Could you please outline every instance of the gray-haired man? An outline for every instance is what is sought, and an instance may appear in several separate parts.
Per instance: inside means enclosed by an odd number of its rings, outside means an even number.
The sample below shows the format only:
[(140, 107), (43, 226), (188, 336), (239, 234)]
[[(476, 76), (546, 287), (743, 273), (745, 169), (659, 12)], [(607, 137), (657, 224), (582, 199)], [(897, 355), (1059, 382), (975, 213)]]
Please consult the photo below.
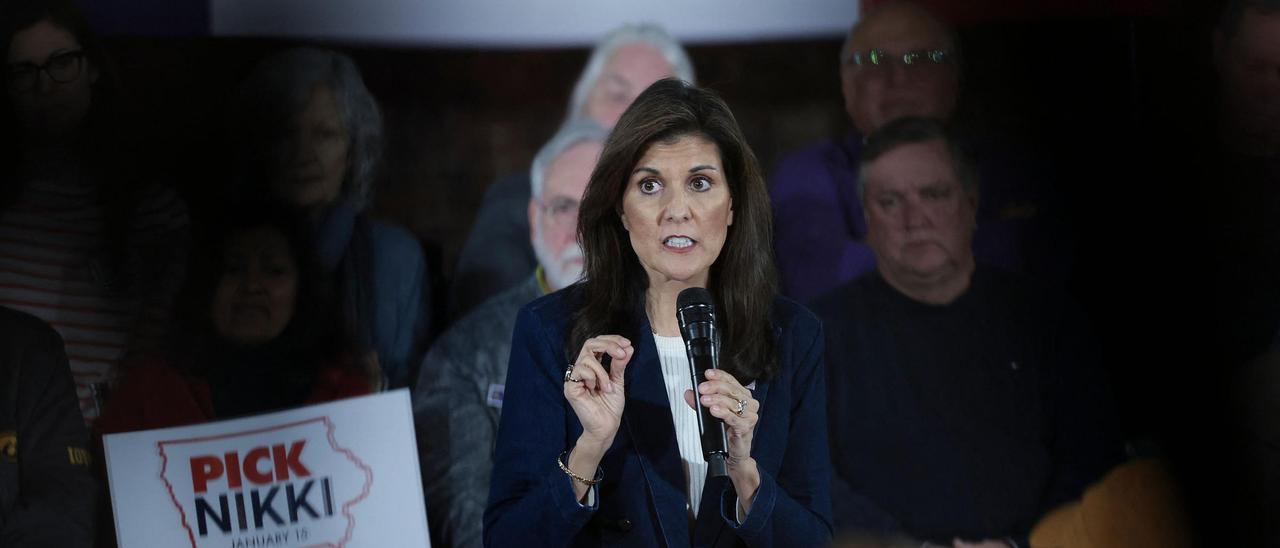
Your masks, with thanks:
[(539, 264), (523, 282), (489, 299), (460, 320), (438, 340), (426, 357), (413, 395), (415, 419), (431, 528), (436, 541), (445, 546), (480, 546), (482, 542), (482, 521), (488, 493), (492, 451), (502, 405), (511, 337), (518, 308), (539, 297), (572, 284), (583, 274), (583, 256), (576, 239), (578, 206), (608, 132), (589, 119), (568, 122), (538, 153), (531, 169), (531, 197), (528, 203), (529, 237)]
[[(690, 59), (678, 42), (660, 27), (652, 25), (625, 25), (610, 32), (595, 46), (587, 63), (574, 88), (566, 117), (591, 119), (606, 128), (611, 128), (636, 96), (655, 81), (671, 76), (694, 83), (694, 71)], [(528, 200), (529, 182), (525, 174), (503, 177), (492, 184), (486, 192), (474, 224), (460, 253), (450, 294), (450, 314), (463, 314), (486, 299), (518, 283), (534, 265), (535, 255), (523, 238), (530, 228), (521, 212)]]

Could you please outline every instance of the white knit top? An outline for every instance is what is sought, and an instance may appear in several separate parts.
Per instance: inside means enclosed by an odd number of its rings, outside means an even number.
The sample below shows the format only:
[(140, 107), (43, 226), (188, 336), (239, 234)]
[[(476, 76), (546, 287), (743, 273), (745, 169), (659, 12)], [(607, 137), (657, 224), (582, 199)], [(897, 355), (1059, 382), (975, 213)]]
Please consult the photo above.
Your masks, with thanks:
[(697, 412), (689, 407), (684, 398), (684, 391), (695, 389), (689, 371), (690, 366), (683, 339), (679, 337), (667, 337), (654, 334), (654, 337), (661, 367), (684, 471), (686, 475), (690, 515), (696, 517), (708, 468), (702, 453)]

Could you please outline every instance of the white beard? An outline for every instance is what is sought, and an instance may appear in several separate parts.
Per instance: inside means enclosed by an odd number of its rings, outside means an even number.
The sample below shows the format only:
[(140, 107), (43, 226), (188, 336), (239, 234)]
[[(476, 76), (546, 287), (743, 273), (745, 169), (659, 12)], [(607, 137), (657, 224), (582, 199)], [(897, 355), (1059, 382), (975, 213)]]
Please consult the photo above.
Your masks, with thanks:
[(579, 245), (575, 242), (565, 247), (559, 254), (554, 256), (543, 242), (539, 234), (532, 239), (532, 246), (536, 257), (544, 271), (547, 283), (553, 291), (566, 287), (576, 282), (583, 276), (583, 254)]

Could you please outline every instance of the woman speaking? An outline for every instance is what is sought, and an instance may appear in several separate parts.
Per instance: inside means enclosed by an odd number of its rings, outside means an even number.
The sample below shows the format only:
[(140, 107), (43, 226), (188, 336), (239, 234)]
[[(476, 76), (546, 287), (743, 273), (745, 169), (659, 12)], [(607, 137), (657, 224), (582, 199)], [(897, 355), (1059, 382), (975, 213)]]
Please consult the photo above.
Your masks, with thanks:
[[(519, 313), (514, 335), (484, 531), (487, 546), (820, 546), (830, 540), (829, 459), (826, 440), (822, 332), (817, 319), (802, 307), (777, 297), (771, 250), (770, 206), (760, 169), (726, 104), (712, 93), (670, 78), (653, 84), (628, 108), (609, 137), (581, 203), (578, 227), (585, 258), (584, 281), (526, 305)], [(706, 381), (694, 386), (676, 312), (678, 294), (691, 287), (705, 287), (713, 297), (720, 337), (720, 369), (706, 372)], [(698, 407), (706, 407), (727, 432), (727, 477), (709, 476), (699, 436)]]

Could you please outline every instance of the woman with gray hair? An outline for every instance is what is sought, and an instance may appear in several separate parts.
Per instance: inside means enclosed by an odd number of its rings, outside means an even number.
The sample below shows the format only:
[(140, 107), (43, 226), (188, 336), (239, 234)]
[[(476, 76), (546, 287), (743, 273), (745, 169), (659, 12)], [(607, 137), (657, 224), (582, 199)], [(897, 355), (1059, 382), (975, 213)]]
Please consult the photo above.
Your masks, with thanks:
[[(644, 89), (657, 80), (672, 76), (693, 84), (695, 80), (693, 65), (688, 55), (679, 43), (661, 27), (650, 24), (622, 26), (610, 32), (595, 46), (574, 88), (565, 121), (579, 117), (593, 120), (607, 129), (612, 128), (621, 114)], [(527, 172), (505, 177), (491, 184), (485, 195), (472, 230), (461, 251), (453, 279), (450, 313), (457, 318), (489, 297), (517, 284), (538, 264), (529, 242), (529, 228), (526, 210), (529, 199), (530, 183)]]
[(251, 200), (268, 191), (272, 198), (307, 211), (315, 224), (315, 247), (325, 268), (334, 275), (340, 289), (345, 320), (363, 349), (372, 353), (390, 387), (406, 386), (413, 366), (421, 358), (422, 344), (429, 329), (427, 266), (417, 239), (405, 229), (375, 221), (361, 213), (369, 201), (382, 149), (382, 122), (379, 110), (353, 61), (345, 55), (327, 50), (299, 47), (269, 57), (260, 62), (239, 89), (232, 116), (242, 145), (237, 160), (237, 200)]

